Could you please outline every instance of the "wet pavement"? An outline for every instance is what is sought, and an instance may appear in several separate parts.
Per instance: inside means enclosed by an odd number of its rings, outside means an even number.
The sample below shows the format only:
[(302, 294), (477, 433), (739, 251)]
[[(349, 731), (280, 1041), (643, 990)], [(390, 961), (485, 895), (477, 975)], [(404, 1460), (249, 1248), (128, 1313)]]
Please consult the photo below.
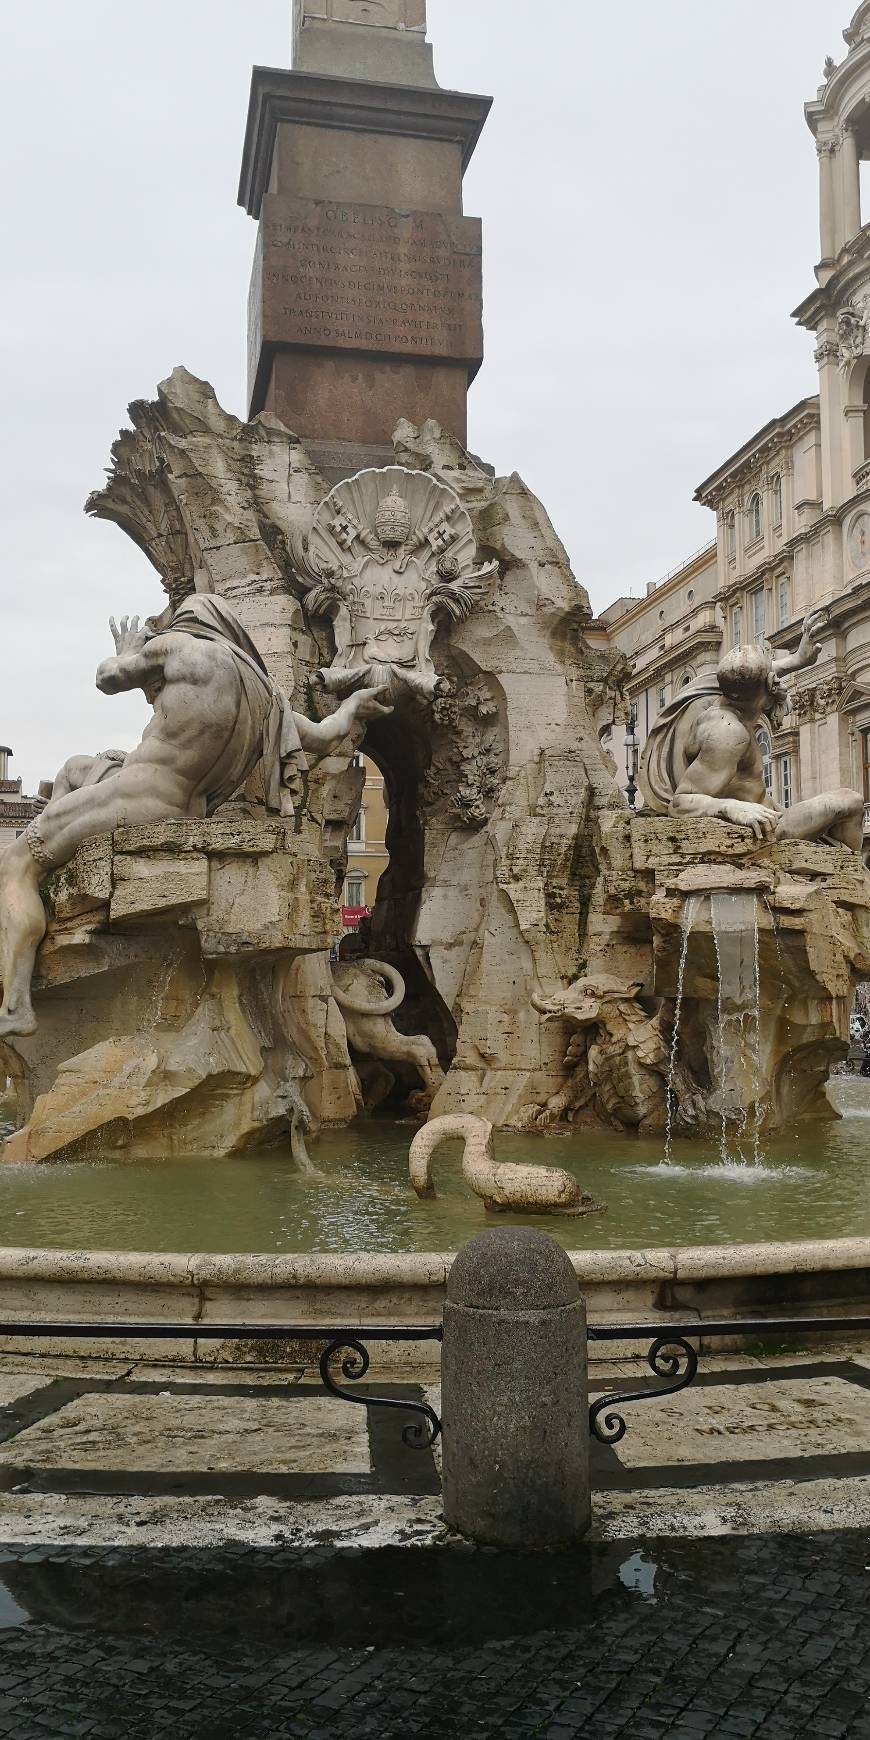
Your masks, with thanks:
[[(870, 1740), (870, 1353), (862, 1348), (709, 1357), (690, 1390), (626, 1408), (628, 1433), (619, 1445), (593, 1446), (595, 1534), (572, 1552), (521, 1557), (472, 1550), (443, 1528), (437, 1448), (411, 1453), (401, 1440), (407, 1405), (440, 1398), (429, 1380), (378, 1383), (401, 1407), (370, 1412), (324, 1396), (304, 1370), (197, 1371), (109, 1362), (6, 1359), (0, 1363), (0, 1737), (213, 1740), (223, 1737), (378, 1740), (571, 1739), (691, 1739)], [(595, 1393), (639, 1388), (637, 1366), (595, 1368)]]
[(573, 1740), (574, 1736), (742, 1740), (758, 1735), (771, 1740), (860, 1740), (870, 1732), (870, 1532), (599, 1544), (529, 1559), (463, 1550), (446, 1556), (403, 1550), (298, 1556), (240, 1548), (208, 1553), (6, 1549), (0, 1569), (0, 1733), (21, 1740), (65, 1736), (216, 1740), (220, 1736), (401, 1740), (433, 1737)]

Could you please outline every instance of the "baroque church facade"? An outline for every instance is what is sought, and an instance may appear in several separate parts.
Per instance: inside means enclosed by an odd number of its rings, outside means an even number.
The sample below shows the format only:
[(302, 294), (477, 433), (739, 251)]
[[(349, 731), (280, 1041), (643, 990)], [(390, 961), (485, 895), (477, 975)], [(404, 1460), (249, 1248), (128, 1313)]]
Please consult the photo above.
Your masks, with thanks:
[[(839, 65), (826, 61), (824, 82), (805, 110), (818, 158), (821, 248), (814, 289), (793, 316), (814, 338), (820, 391), (773, 418), (699, 486), (695, 498), (716, 515), (716, 543), (648, 592), (643, 600), (620, 599), (595, 622), (595, 637), (626, 656), (633, 668), (628, 687), (639, 750), (656, 715), (684, 684), (716, 664), (722, 650), (742, 642), (766, 641), (779, 650), (796, 647), (804, 616), (813, 608), (824, 612), (820, 660), (793, 688), (791, 709), (775, 738), (763, 744), (770, 790), (784, 806), (841, 784), (862, 790), (868, 803), (865, 831), (870, 836), (870, 209), (862, 210), (861, 164), (870, 160), (870, 0), (863, 0), (844, 35), (848, 53)], [(608, 743), (620, 778), (626, 780), (621, 726), (615, 726)]]

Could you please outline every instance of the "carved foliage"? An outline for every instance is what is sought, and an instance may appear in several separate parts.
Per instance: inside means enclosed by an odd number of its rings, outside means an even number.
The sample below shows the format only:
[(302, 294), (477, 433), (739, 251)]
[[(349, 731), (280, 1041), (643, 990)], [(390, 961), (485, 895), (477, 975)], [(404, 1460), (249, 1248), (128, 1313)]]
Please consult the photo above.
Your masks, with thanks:
[(485, 677), (476, 677), (457, 693), (436, 698), (433, 708), (435, 730), (432, 759), (423, 782), (422, 807), (427, 814), (444, 813), (462, 825), (475, 830), (484, 826), (492, 812), (504, 773), (505, 748), (497, 701), (493, 698), (491, 682)]

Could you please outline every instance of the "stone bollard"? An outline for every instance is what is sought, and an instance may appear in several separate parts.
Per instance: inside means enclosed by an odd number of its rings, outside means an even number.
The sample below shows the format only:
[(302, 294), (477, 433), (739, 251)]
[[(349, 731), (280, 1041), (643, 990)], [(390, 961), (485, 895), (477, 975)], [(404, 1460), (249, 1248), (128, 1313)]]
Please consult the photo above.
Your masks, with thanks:
[(442, 1359), (443, 1487), (445, 1521), (470, 1540), (504, 1548), (548, 1548), (567, 1544), (585, 1534), (591, 1522), (589, 1463), (588, 1376), (585, 1306), (570, 1259), (552, 1239), (528, 1228), (485, 1231), (463, 1248), (453, 1265), (447, 1286)]

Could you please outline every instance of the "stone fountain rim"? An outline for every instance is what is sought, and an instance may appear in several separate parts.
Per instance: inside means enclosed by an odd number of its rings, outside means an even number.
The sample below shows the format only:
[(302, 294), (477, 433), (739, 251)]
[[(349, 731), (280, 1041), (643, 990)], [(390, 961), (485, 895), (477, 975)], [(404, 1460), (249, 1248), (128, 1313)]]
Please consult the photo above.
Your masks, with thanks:
[[(442, 1287), (458, 1253), (313, 1253), (307, 1254), (155, 1252), (15, 1247), (0, 1247), (0, 1282), (81, 1282), (89, 1285), (131, 1283), (147, 1287), (184, 1286), (195, 1289), (209, 1285), (246, 1285), (268, 1290), (288, 1288)], [(577, 1251), (568, 1254), (580, 1282), (589, 1284), (691, 1281), (870, 1269), (870, 1237), (748, 1244)]]

